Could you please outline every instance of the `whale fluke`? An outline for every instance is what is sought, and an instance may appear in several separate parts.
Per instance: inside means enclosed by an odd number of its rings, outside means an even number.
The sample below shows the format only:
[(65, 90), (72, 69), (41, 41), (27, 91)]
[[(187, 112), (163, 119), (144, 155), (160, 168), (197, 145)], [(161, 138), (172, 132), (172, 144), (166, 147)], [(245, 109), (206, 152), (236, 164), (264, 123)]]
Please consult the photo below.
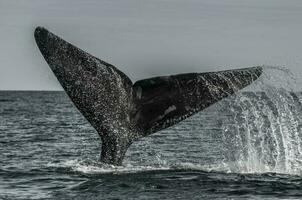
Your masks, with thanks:
[(262, 73), (262, 67), (256, 67), (224, 71), (204, 73), (193, 73), (156, 77), (138, 81), (133, 84), (131, 80), (122, 72), (112, 65), (101, 60), (89, 54), (60, 38), (42, 27), (37, 27), (34, 34), (36, 42), (41, 52), (51, 69), (74, 104), (78, 109), (97, 131), (101, 138), (102, 142), (101, 161), (110, 164), (117, 165), (121, 165), (127, 149), (133, 141), (173, 125), (198, 112), (226, 97), (247, 86), (258, 78)]

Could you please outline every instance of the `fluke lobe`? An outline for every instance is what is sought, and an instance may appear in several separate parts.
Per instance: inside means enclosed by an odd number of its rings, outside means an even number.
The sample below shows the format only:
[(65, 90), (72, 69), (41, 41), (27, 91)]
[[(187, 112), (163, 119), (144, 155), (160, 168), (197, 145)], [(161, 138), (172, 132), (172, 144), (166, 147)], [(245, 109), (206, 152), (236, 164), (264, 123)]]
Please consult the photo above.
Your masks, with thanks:
[(101, 60), (89, 54), (60, 38), (42, 27), (37, 27), (34, 34), (36, 42), (41, 52), (51, 69), (74, 104), (97, 131), (102, 140), (101, 161), (105, 163), (116, 165), (121, 165), (127, 149), (133, 141), (171, 126), (200, 111), (220, 100), (233, 94), (240, 89), (248, 85), (258, 78), (262, 73), (262, 67), (256, 67), (224, 71), (204, 73), (192, 73), (155, 77), (138, 81), (133, 84), (131, 80), (122, 72), (112, 65)]

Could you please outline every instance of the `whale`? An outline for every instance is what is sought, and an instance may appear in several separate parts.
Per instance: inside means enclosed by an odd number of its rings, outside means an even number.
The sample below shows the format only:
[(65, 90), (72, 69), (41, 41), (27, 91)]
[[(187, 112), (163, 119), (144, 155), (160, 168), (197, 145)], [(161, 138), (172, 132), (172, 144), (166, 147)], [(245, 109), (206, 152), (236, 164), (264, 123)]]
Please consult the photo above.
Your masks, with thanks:
[(130, 78), (116, 67), (98, 58), (93, 56), (61, 38), (43, 27), (36, 27), (34, 33), (34, 37), (39, 50), (59, 82), (75, 106), (94, 128), (100, 137), (101, 141), (101, 154), (100, 158), (101, 162), (112, 165), (122, 165), (127, 150), (132, 143), (151, 134), (172, 126), (223, 99), (232, 95), (235, 95), (237, 91), (249, 85), (260, 77), (263, 71), (261, 66), (246, 68), (213, 72), (195, 73), (188, 73), (153, 77), (137, 81), (133, 83)]

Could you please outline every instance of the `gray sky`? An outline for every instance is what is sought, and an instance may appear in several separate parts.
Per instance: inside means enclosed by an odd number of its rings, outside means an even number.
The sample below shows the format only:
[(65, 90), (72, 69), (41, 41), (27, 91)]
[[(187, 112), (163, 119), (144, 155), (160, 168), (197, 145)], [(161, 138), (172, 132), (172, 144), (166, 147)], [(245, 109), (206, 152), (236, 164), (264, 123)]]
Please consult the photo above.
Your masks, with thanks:
[(199, 72), (220, 70), (261, 65), (270, 65), (285, 66), (298, 76), (302, 73), (302, 0), (296, 0), (151, 0), (31, 0), (0, 0), (0, 89), (27, 90), (56, 90), (61, 88), (39, 52), (33, 38), (34, 28), (39, 25), (47, 28), (51, 31), (84, 50), (116, 66), (127, 74), (134, 81), (152, 76), (190, 72)]

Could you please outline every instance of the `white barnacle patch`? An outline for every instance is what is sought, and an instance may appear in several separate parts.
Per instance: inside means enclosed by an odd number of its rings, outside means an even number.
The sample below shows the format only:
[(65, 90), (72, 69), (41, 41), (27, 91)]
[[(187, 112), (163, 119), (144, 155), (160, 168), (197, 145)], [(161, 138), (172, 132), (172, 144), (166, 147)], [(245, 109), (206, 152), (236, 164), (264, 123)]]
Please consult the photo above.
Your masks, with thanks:
[(176, 110), (176, 106), (174, 105), (170, 106), (164, 111), (164, 114), (157, 117), (157, 120), (161, 120), (163, 118), (168, 114), (173, 111)]
[(81, 82), (82, 81), (79, 80), (75, 81), (75, 85), (79, 86), (80, 84), (81, 86)]
[(164, 115), (166, 115), (175, 110), (176, 110), (176, 106), (175, 105), (171, 105), (173, 106), (167, 107), (169, 108), (165, 110)]
[(191, 110), (191, 107), (189, 106), (185, 106), (185, 110), (187, 111)]

